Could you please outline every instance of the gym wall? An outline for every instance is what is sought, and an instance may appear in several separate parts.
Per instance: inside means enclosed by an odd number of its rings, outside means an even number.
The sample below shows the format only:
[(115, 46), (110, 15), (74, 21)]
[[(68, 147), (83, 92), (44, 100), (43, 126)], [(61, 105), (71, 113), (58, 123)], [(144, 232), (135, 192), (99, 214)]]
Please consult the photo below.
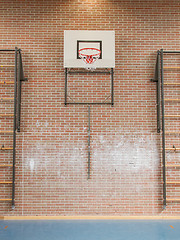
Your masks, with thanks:
[[(15, 200), (16, 208), (12, 212), (10, 203), (0, 202), (0, 215), (126, 215), (176, 215), (180, 213), (180, 203), (169, 203), (166, 210), (162, 212), (163, 207), (161, 149), (161, 134), (157, 133), (156, 94), (156, 84), (150, 81), (154, 75), (157, 50), (180, 50), (179, 24), (180, 20), (180, 3), (175, 0), (161, 0), (157, 1), (149, 0), (95, 0), (50, 0), (18, 0), (0, 0), (0, 48), (11, 49), (16, 46), (22, 49), (24, 72), (27, 82), (23, 82), (22, 89), (21, 132), (17, 134), (16, 175), (16, 195)], [(64, 85), (65, 77), (63, 63), (64, 30), (111, 30), (115, 31), (116, 66), (114, 70), (114, 106), (91, 106), (91, 166), (90, 179), (87, 179), (88, 163), (88, 105), (64, 105)], [(95, 76), (79, 74), (70, 78), (69, 83), (69, 94), (73, 99), (81, 101), (102, 101), (109, 94), (109, 76)], [(2, 186), (0, 193), (1, 198), (9, 198), (11, 191), (11, 186)], [(168, 190), (170, 195), (176, 197), (179, 193), (179, 188), (172, 188)], [(172, 125), (179, 128), (179, 122), (172, 120), (167, 127)], [(170, 146), (178, 141), (172, 137), (169, 142)], [(179, 72), (175, 75), (169, 75), (170, 78), (179, 77)], [(180, 177), (177, 169), (175, 173), (175, 178)], [(2, 152), (1, 161), (7, 156)], [(5, 137), (0, 135), (2, 145)], [(4, 58), (1, 54), (0, 66)], [(1, 102), (1, 112), (5, 110)], [(178, 104), (173, 109), (179, 111)], [(4, 180), (5, 171), (0, 176)], [(2, 120), (0, 128), (4, 128)], [(11, 173), (7, 176), (11, 180)]]

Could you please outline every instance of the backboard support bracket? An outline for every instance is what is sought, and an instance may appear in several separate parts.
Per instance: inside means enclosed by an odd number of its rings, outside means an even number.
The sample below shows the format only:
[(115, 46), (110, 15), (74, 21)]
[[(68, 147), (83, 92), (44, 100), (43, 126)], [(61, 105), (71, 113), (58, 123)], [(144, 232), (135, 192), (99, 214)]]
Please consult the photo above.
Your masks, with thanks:
[[(112, 67), (110, 70), (106, 69), (102, 71), (94, 70), (96, 71), (76, 71), (68, 70), (68, 68), (65, 68), (65, 106), (73, 104), (74, 105), (109, 105), (114, 106), (114, 70)], [(111, 79), (111, 94), (110, 92), (111, 98), (111, 102), (106, 102), (106, 97), (105, 95), (105, 100), (102, 102), (78, 102), (72, 101), (74, 102), (68, 102), (68, 75), (78, 74), (80, 73), (91, 74), (109, 74)]]
[[(89, 180), (91, 175), (91, 148), (90, 142), (91, 138), (90, 123), (90, 109), (91, 105), (111, 105), (113, 108), (114, 104), (114, 70), (112, 67), (109, 71), (108, 67), (103, 70), (97, 71), (99, 70), (91, 71), (87, 71), (89, 70), (83, 71), (77, 71), (66, 68), (65, 69), (65, 106), (70, 105), (88, 105), (88, 169), (87, 173), (88, 175), (87, 179)], [(68, 94), (68, 75), (80, 74), (78, 73), (85, 74), (97, 74), (104, 75), (102, 74), (108, 75), (106, 74), (110, 75), (111, 81), (111, 91), (109, 95), (107, 96), (105, 96), (105, 98), (103, 102), (75, 102), (73, 98)], [(68, 102), (68, 98), (71, 99), (72, 102)], [(105, 102), (109, 99), (111, 99), (111, 101), (109, 102)]]

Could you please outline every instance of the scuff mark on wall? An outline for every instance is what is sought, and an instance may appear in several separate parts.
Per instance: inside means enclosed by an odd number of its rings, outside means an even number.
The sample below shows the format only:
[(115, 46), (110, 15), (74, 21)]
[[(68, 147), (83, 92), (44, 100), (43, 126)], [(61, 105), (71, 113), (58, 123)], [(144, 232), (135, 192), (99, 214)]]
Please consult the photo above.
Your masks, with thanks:
[(31, 172), (33, 172), (34, 168), (34, 159), (31, 158), (29, 162)]
[(150, 137), (149, 135), (137, 134), (133, 133), (133, 135), (123, 133), (123, 135), (119, 135), (112, 139), (111, 143), (109, 143), (109, 138), (107, 141), (105, 136), (99, 136), (96, 141), (95, 139), (93, 144), (101, 144), (100, 147), (93, 150), (93, 156), (96, 161), (94, 161), (94, 168), (97, 162), (99, 167), (99, 162), (103, 161), (103, 165), (109, 166), (106, 171), (112, 171), (112, 169), (116, 169), (116, 171), (128, 171), (137, 172), (142, 169), (143, 170), (149, 170), (154, 169), (154, 167), (158, 166), (159, 162), (158, 158), (159, 152), (156, 141), (152, 134)]

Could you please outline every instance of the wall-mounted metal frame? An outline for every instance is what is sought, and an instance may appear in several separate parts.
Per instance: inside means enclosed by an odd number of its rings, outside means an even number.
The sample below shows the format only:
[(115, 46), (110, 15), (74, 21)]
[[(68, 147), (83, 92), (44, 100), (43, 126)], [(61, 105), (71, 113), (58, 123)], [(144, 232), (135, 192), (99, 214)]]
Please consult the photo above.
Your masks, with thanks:
[[(112, 67), (110, 70), (107, 69), (103, 71), (76, 71), (68, 70), (66, 67), (65, 69), (65, 106), (69, 104), (76, 105), (112, 105), (113, 107), (114, 103), (114, 71)], [(74, 75), (76, 74), (99, 74), (104, 75), (102, 74), (108, 75), (106, 74), (110, 75), (111, 79), (111, 92), (108, 98), (110, 97), (111, 101), (112, 102), (106, 102), (107, 98), (106, 96), (103, 102), (69, 102), (68, 101), (68, 97), (71, 98), (68, 94), (68, 75)]]
[(13, 124), (13, 156), (12, 175), (12, 209), (16, 208), (15, 207), (15, 173), (16, 155), (16, 131), (20, 132), (20, 123), (21, 103), (21, 87), (22, 81), (26, 81), (27, 80), (24, 76), (22, 60), (21, 49), (18, 49), (16, 46), (15, 49), (0, 49), (0, 52), (14, 52), (14, 105)]
[[(91, 166), (90, 155), (91, 157), (90, 150), (90, 146), (91, 148), (90, 142), (91, 138), (90, 119), (91, 115), (90, 106), (93, 105), (109, 105), (114, 106), (114, 70), (112, 67), (110, 70), (106, 68), (107, 69), (91, 71), (81, 70), (73, 70), (66, 68), (65, 69), (65, 106), (70, 105), (88, 105), (88, 179), (90, 179), (90, 172)], [(97, 74), (104, 75), (102, 74), (108, 75), (106, 74), (110, 75), (111, 81), (110, 85), (111, 89), (110, 95), (107, 98), (106, 96), (103, 102), (68, 102), (68, 96), (72, 101), (72, 99), (68, 94), (68, 75), (74, 75), (76, 74), (91, 74), (89, 75), (95, 74), (99, 75)], [(110, 102), (106, 102), (110, 97), (111, 101)]]
[(180, 51), (165, 51), (162, 49), (157, 51), (157, 57), (156, 62), (154, 78), (150, 80), (157, 83), (156, 84), (156, 93), (157, 113), (157, 132), (160, 133), (162, 132), (162, 154), (163, 182), (163, 206), (165, 210), (167, 204), (166, 187), (167, 189), (166, 180), (166, 145), (165, 136), (166, 138), (165, 131), (165, 108), (164, 89), (164, 54), (180, 54)]

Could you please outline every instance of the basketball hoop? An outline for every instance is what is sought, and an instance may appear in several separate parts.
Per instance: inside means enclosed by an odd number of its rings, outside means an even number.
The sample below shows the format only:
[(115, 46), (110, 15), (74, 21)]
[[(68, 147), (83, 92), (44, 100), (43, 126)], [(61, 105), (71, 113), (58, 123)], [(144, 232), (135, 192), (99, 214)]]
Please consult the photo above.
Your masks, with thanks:
[(79, 50), (79, 57), (89, 66), (85, 68), (89, 69), (87, 70), (92, 70), (96, 68), (92, 65), (88, 65), (90, 64), (94, 64), (95, 63), (97, 59), (99, 59), (101, 54), (101, 50), (94, 48), (83, 48)]

